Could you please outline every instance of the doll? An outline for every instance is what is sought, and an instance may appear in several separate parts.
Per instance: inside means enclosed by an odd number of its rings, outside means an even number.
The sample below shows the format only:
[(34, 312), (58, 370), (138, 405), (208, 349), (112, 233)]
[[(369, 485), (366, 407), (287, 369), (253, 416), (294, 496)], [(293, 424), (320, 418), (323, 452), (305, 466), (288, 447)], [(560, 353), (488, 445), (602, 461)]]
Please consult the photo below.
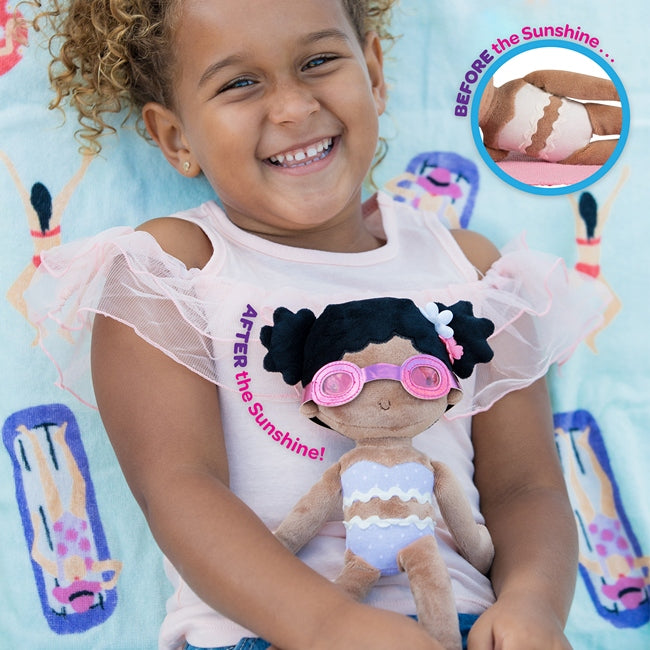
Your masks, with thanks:
[[(478, 121), (483, 134), (483, 143), (494, 162), (502, 161), (511, 152), (521, 153), (540, 160), (568, 164), (601, 165), (607, 161), (618, 143), (618, 137), (591, 141), (593, 136), (620, 136), (622, 122), (622, 106), (597, 103), (604, 101), (621, 101), (612, 80), (563, 70), (539, 70), (496, 87), (490, 79), (481, 98)], [(580, 102), (576, 99), (593, 101)]]
[(461, 555), (485, 574), (493, 561), (493, 546), (486, 527), (475, 522), (468, 500), (448, 467), (415, 449), (411, 439), (435, 423), (462, 395), (458, 378), (468, 378), (476, 363), (489, 361), (493, 353), (486, 340), (494, 328), (490, 320), (473, 316), (471, 303), (462, 300), (450, 307), (431, 302), (422, 310), (409, 299), (375, 298), (327, 306), (319, 318), (306, 308), (294, 313), (282, 307), (274, 312), (274, 325), (262, 328), (261, 339), (268, 351), (263, 364), (268, 371), (281, 372), (286, 384), (303, 383), (301, 414), (352, 439), (356, 446), (341, 457), (299, 501), (274, 533), (295, 554), (313, 537), (335, 507), (342, 507), (347, 539), (344, 566), (336, 582), (356, 599), (361, 601), (381, 576), (406, 571), (414, 598), (419, 623), (448, 650), (461, 648), (451, 581), (436, 544), (434, 498)]

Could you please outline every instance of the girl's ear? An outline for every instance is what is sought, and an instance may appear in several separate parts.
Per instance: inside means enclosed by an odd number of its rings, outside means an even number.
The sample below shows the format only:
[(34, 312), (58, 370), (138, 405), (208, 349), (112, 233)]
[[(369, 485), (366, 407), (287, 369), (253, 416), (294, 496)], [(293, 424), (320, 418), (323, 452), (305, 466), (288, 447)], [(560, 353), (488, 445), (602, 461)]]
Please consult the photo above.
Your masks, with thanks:
[(181, 174), (188, 177), (193, 177), (201, 174), (201, 169), (194, 159), (190, 149), (184, 138), (182, 125), (173, 111), (156, 102), (148, 102), (142, 109), (143, 120), (148, 133), (158, 146), (169, 163)]
[(383, 70), (383, 53), (381, 45), (381, 41), (375, 32), (368, 32), (365, 39), (364, 50), (364, 54), (370, 80), (373, 95), (379, 116), (385, 111), (386, 105), (387, 90)]

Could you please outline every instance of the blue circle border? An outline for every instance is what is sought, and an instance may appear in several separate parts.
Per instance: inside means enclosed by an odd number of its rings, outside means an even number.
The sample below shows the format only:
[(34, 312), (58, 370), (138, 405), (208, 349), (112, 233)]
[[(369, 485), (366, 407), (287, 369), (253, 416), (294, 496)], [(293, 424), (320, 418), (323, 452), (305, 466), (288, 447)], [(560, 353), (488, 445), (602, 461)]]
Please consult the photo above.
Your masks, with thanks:
[[(487, 68), (476, 90), (471, 109), (471, 124), (474, 141), (479, 153), (485, 162), (496, 175), (509, 184), (523, 191), (536, 194), (550, 196), (566, 194), (580, 190), (594, 183), (606, 174), (617, 161), (626, 143), (629, 132), (630, 120), (630, 108), (626, 91), (618, 75), (613, 69), (611, 65), (591, 50), (580, 45), (560, 39), (541, 39), (534, 42), (521, 45), (516, 47), (500, 57), (494, 64)], [(615, 85), (621, 101), (622, 115), (622, 125), (619, 141), (612, 154), (607, 161), (598, 171), (579, 182), (570, 185), (559, 187), (538, 187), (521, 182), (506, 173), (492, 160), (483, 144), (478, 123), (478, 112), (481, 98), (485, 87), (496, 71), (509, 60), (522, 52), (543, 47), (560, 47), (573, 50), (588, 57), (603, 68)]]

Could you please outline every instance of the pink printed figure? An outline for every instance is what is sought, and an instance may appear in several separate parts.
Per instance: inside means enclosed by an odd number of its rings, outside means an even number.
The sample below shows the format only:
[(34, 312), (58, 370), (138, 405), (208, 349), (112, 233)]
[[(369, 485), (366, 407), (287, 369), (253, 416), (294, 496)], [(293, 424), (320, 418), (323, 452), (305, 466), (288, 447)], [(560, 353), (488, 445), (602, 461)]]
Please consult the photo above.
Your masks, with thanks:
[[(66, 423), (58, 427), (52, 437), (52, 442), (61, 450), (71, 482), (69, 486), (57, 482), (48, 464), (37, 435), (23, 424), (18, 427), (19, 433), (30, 441), (45, 496), (45, 505), (30, 513), (34, 534), (31, 552), (32, 558), (46, 573), (55, 578), (56, 585), (51, 592), (55, 600), (62, 605), (63, 611), (69, 606), (75, 613), (85, 612), (95, 605), (101, 593), (115, 588), (123, 564), (117, 559), (98, 560), (91, 533), (86, 508), (86, 484), (69, 447), (66, 443)], [(67, 508), (63, 504), (62, 493), (70, 491)], [(103, 577), (106, 573), (112, 574), (108, 580)], [(48, 530), (48, 540), (42, 534)]]
[(591, 192), (583, 192), (578, 199), (573, 195), (569, 195), (574, 214), (578, 258), (575, 265), (576, 270), (592, 277), (605, 285), (610, 291), (612, 298), (605, 312), (602, 325), (591, 333), (586, 340), (588, 346), (595, 352), (597, 351), (595, 339), (599, 332), (609, 325), (621, 308), (621, 302), (609, 285), (603, 275), (600, 263), (601, 256), (602, 234), (605, 225), (609, 218), (613, 202), (629, 176), (630, 170), (626, 165), (623, 170), (617, 184), (603, 205), (599, 207)]
[(11, 12), (7, 5), (7, 0), (0, 0), (0, 75), (4, 74), (13, 68), (22, 58), (21, 48), (28, 45), (28, 30), (27, 23), (19, 11)]
[(0, 159), (6, 167), (20, 195), (24, 208), (30, 235), (33, 243), (33, 253), (32, 258), (10, 287), (7, 293), (8, 302), (27, 319), (27, 310), (23, 295), (41, 261), (41, 253), (62, 244), (61, 227), (63, 215), (69, 201), (76, 188), (84, 176), (93, 156), (84, 154), (79, 168), (57, 196), (53, 198), (46, 186), (39, 182), (34, 183), (29, 192), (23, 183), (13, 163), (7, 154), (0, 149)]

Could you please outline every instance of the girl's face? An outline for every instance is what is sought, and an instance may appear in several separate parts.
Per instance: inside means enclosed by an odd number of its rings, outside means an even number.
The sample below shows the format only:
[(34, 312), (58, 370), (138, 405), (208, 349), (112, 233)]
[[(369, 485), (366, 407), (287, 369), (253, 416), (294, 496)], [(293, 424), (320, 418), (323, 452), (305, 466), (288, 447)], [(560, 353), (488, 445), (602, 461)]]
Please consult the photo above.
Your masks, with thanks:
[(385, 94), (380, 43), (375, 35), (370, 35), (362, 46), (339, 0), (185, 0), (173, 47), (177, 61), (174, 111), (150, 104), (144, 108), (145, 123), (171, 163), (181, 171), (186, 160), (192, 163), (191, 174), (202, 170), (220, 198), (230, 219), (238, 226), (272, 240), (297, 245), (361, 220), (361, 187), (376, 151), (379, 115), (383, 112)]

